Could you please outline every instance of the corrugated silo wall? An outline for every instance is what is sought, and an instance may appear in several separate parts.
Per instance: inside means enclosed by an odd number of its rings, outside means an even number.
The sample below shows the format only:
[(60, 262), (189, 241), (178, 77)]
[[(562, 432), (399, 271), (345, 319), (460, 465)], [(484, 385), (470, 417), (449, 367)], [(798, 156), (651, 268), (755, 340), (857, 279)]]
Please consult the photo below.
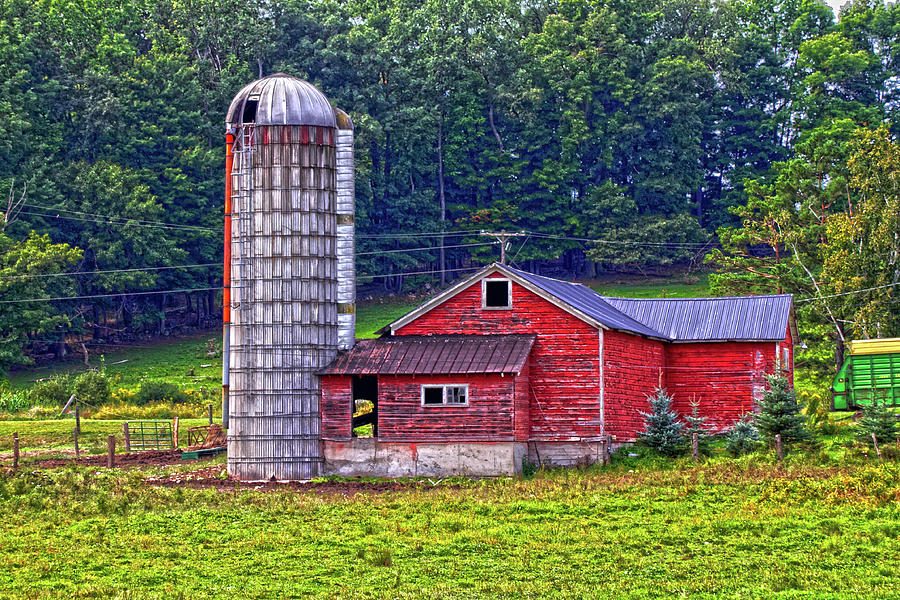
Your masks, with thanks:
[(233, 311), (231, 334), (231, 415), (228, 440), (228, 473), (241, 480), (305, 479), (320, 475), (323, 461), (320, 438), (319, 383), (316, 372), (335, 357), (338, 342), (337, 271), (336, 244), (337, 239), (335, 129), (310, 126), (246, 126), (252, 128), (252, 142), (244, 130), (237, 137), (243, 142), (236, 151), (232, 173), (233, 203), (232, 235)]
[(338, 310), (338, 343), (341, 350), (352, 349), (355, 339), (355, 300), (356, 296), (354, 218), (355, 211), (354, 196), (354, 136), (352, 125), (343, 128), (339, 123), (336, 141), (337, 218)]

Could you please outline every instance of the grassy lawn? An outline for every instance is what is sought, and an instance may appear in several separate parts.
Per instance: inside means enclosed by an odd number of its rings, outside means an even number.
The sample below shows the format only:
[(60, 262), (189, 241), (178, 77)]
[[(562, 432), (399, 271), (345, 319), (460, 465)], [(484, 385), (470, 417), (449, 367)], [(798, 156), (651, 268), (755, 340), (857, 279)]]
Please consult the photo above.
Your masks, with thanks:
[(779, 466), (767, 455), (734, 460), (722, 458), (698, 467), (686, 461), (659, 463), (631, 462), (610, 467), (540, 472), (532, 479), (448, 480), (405, 490), (349, 496), (287, 490), (259, 493), (250, 485), (225, 491), (148, 486), (144, 477), (162, 472), (73, 468), (0, 475), (0, 597), (35, 598), (666, 598), (888, 598), (898, 596), (900, 574), (895, 563), (900, 553), (900, 466), (895, 462), (836, 462), (820, 458), (794, 458)]
[(637, 278), (615, 278), (585, 282), (593, 289), (602, 295), (634, 298), (693, 297), (700, 297), (709, 295), (708, 274), (699, 274), (695, 276), (682, 276), (666, 278), (653, 277)]
[[(138, 387), (141, 380), (163, 380), (175, 383), (186, 389), (219, 389), (221, 385), (222, 356), (208, 356), (207, 345), (221, 349), (221, 330), (212, 330), (191, 336), (107, 351), (102, 355), (106, 371), (114, 380), (114, 384), (133, 389)], [(79, 373), (87, 368), (80, 359), (37, 368), (20, 370), (10, 376), (10, 382), (14, 388), (28, 387), (36, 380), (49, 377), (57, 373), (68, 372)], [(91, 367), (99, 367), (101, 363), (99, 356), (91, 356)]]

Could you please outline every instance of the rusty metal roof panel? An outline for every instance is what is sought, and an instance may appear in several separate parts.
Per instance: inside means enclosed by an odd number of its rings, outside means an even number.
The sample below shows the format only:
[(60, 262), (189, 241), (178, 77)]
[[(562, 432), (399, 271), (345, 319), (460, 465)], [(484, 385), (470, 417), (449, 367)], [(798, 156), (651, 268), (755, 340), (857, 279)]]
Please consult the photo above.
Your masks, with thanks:
[(526, 363), (536, 335), (457, 335), (403, 336), (358, 340), (352, 349), (340, 352), (332, 363), (318, 373), (322, 375), (421, 375), (487, 373), (519, 373)]
[(255, 117), (253, 123), (257, 125), (313, 125), (333, 128), (337, 126), (335, 111), (324, 94), (308, 82), (282, 73), (278, 73), (260, 79), (247, 85), (239, 91), (231, 103), (226, 116), (226, 124), (237, 126), (242, 125), (247, 102), (257, 102)]
[(786, 294), (738, 297), (666, 299), (635, 299), (604, 297), (605, 301), (611, 306), (673, 341), (780, 340), (785, 338), (792, 306), (792, 295)]

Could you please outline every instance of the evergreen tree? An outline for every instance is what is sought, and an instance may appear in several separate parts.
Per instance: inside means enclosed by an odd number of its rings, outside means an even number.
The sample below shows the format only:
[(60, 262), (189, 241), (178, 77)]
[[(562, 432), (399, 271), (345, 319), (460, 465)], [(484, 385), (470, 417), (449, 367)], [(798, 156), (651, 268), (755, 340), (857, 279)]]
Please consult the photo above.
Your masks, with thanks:
[(691, 415), (684, 417), (686, 423), (685, 434), (688, 441), (692, 443), (693, 434), (698, 434), (698, 447), (700, 454), (709, 454), (710, 431), (706, 426), (707, 417), (700, 415), (699, 408), (699, 402), (692, 400), (690, 404), (691, 406)]
[(893, 412), (889, 409), (885, 400), (873, 399), (872, 403), (863, 407), (864, 416), (855, 424), (856, 439), (865, 444), (872, 445), (872, 435), (874, 434), (879, 444), (890, 443), (898, 437), (898, 422)]
[(663, 387), (658, 387), (653, 395), (647, 397), (650, 405), (651, 413), (640, 412), (644, 419), (645, 431), (639, 434), (640, 442), (666, 456), (675, 456), (684, 450), (686, 440), (684, 432), (684, 423), (679, 420), (677, 412), (672, 408), (672, 398)]
[(746, 454), (756, 449), (760, 442), (760, 437), (759, 432), (753, 424), (753, 419), (748, 416), (746, 416), (735, 423), (733, 427), (728, 431), (725, 437), (726, 441), (726, 450), (734, 456)]
[(767, 375), (768, 388), (758, 404), (760, 412), (755, 416), (755, 424), (764, 440), (770, 445), (774, 444), (775, 436), (780, 434), (783, 444), (787, 445), (799, 442), (810, 441), (814, 438), (806, 426), (806, 416), (802, 414), (803, 404), (798, 401), (795, 393), (785, 375)]

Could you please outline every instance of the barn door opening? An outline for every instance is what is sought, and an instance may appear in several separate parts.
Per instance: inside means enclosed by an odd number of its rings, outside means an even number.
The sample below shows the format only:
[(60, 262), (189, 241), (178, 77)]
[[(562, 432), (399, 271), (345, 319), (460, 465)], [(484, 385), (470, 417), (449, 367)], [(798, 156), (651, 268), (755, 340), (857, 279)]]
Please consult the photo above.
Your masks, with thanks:
[(352, 429), (354, 437), (377, 437), (378, 417), (378, 387), (377, 376), (373, 375), (354, 376), (352, 382), (352, 404), (351, 408), (352, 418)]

